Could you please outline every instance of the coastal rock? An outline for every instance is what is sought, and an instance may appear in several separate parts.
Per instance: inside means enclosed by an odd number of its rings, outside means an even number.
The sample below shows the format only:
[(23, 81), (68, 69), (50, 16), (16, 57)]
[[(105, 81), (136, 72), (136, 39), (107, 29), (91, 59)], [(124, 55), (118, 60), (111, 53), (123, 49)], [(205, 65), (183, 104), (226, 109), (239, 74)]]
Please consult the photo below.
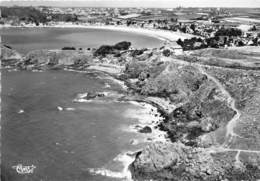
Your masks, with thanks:
[(138, 140), (134, 139), (133, 138), (130, 142), (131, 145), (137, 145), (139, 143)]
[(89, 92), (85, 98), (88, 99), (93, 99), (97, 97), (97, 93), (91, 92)]
[(103, 97), (106, 95), (104, 93), (96, 92), (88, 92), (88, 94), (83, 98), (90, 100), (88, 99), (93, 99), (99, 97)]
[[(161, 178), (156, 176), (158, 176), (162, 174), (163, 173), (158, 173), (163, 169), (177, 164), (177, 163), (181, 158), (181, 151), (179, 146), (175, 148), (173, 144), (169, 145), (161, 142), (156, 143), (158, 144), (152, 144), (150, 145), (137, 155), (135, 161), (130, 165), (130, 169), (132, 173), (133, 179), (137, 180), (146, 179)], [(168, 172), (169, 173), (165, 172), (164, 174), (165, 178), (172, 178), (172, 174)]]
[(240, 164), (243, 167), (236, 167), (237, 163), (236, 159), (234, 159), (237, 154), (238, 153), (230, 151), (226, 152), (214, 150), (214, 148), (208, 149), (191, 147), (179, 142), (172, 143), (166, 142), (156, 142), (149, 145), (137, 154), (135, 160), (129, 167), (130, 171), (131, 171), (133, 180), (138, 181), (149, 180), (170, 181), (218, 181), (227, 179), (228, 180), (257, 180), (260, 175), (260, 170), (254, 162), (245, 161), (243, 157), (240, 158)]
[[(122, 51), (129, 48), (130, 44), (121, 43), (116, 45), (113, 49), (117, 53), (115, 57), (109, 54), (104, 57), (96, 57), (93, 62), (92, 52), (88, 52), (72, 50), (38, 50), (28, 53), (24, 59), (17, 52), (6, 46), (2, 48), (2, 65), (11, 66), (21, 65), (21, 67), (30, 70), (64, 67), (78, 68), (83, 69), (91, 62), (99, 63), (104, 65), (102, 70), (108, 70), (108, 66), (115, 69), (116, 65), (125, 66), (125, 71), (118, 77), (126, 82), (133, 95), (142, 93), (141, 98), (156, 105), (161, 114), (165, 119), (159, 123), (159, 128), (166, 132), (173, 143), (166, 143), (158, 142), (150, 145), (136, 155), (135, 161), (129, 166), (134, 180), (147, 180), (198, 181), (205, 180), (209, 181), (228, 180), (256, 180), (260, 178), (259, 159), (259, 146), (258, 116), (259, 98), (259, 73), (251, 72), (218, 69), (214, 68), (203, 68), (209, 73), (206, 74), (195, 66), (183, 64), (172, 58), (169, 51), (159, 53), (155, 50), (136, 51), (129, 59), (129, 50)], [(228, 143), (230, 147), (217, 147), (230, 140), (225, 137), (226, 126), (237, 113), (229, 104), (223, 88), (236, 100), (236, 106), (241, 112), (240, 120), (235, 126), (233, 131), (238, 135)], [(79, 99), (93, 99), (107, 95), (106, 93), (92, 91), (78, 96)], [(224, 57), (231, 56), (228, 50), (220, 51), (211, 50), (210, 55), (219, 54)], [(135, 127), (141, 133), (152, 133), (151, 126)], [(101, 53), (110, 53), (111, 46), (100, 48)], [(202, 57), (208, 56), (209, 51), (200, 52)], [(133, 140), (129, 143), (133, 145), (138, 144), (138, 140)], [(248, 150), (248, 153), (237, 153), (241, 149)], [(242, 171), (236, 168), (237, 162), (241, 165)], [(209, 75), (216, 77), (216, 81), (212, 80)], [(61, 107), (56, 108), (61, 111), (65, 109)], [(154, 138), (146, 138), (151, 142)], [(22, 109), (19, 113), (23, 113)]]
[(24, 58), (24, 60), (21, 65), (24, 69), (28, 69), (26, 68), (31, 66), (36, 67), (40, 67), (51, 68), (61, 66), (82, 66), (92, 61), (92, 53), (91, 53), (87, 51), (67, 50), (36, 50), (29, 52)]
[(17, 50), (12, 49), (12, 47), (5, 45), (1, 45), (1, 53), (0, 57), (1, 61), (1, 65), (4, 67), (16, 66), (19, 61), (21, 61), (22, 57), (22, 55), (16, 51)]
[(130, 171), (131, 169), (133, 179), (137, 181), (140, 180), (158, 180), (163, 181), (170, 180), (174, 181), (207, 180), (217, 180), (218, 176), (224, 174), (224, 170), (226, 170), (222, 167), (231, 168), (233, 167), (227, 162), (233, 162), (229, 160), (222, 165), (224, 163), (215, 160), (211, 154), (204, 150), (197, 148), (188, 147), (181, 143), (169, 143), (157, 142), (152, 144), (147, 147), (137, 155), (135, 160), (130, 166)]
[(140, 133), (151, 133), (152, 131), (152, 129), (148, 126), (146, 126), (139, 130)]

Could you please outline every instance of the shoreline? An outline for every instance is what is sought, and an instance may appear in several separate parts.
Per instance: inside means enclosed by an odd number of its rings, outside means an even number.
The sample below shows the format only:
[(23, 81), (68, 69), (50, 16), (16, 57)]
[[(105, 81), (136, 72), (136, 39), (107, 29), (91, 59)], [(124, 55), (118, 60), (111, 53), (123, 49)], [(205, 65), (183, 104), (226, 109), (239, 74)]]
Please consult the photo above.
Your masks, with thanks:
[[(131, 89), (127, 83), (128, 79), (124, 80), (120, 79), (119, 75), (123, 72), (124, 66), (113, 65), (107, 64), (93, 63), (84, 70), (77, 70), (77, 67), (69, 66), (63, 66), (60, 70), (77, 72), (80, 73), (84, 73), (94, 71), (101, 73), (101, 78), (110, 80), (119, 85), (124, 93), (121, 97), (115, 99), (115, 101), (126, 102), (137, 105), (136, 112), (145, 110), (144, 113), (139, 115), (137, 114), (133, 114), (138, 123), (132, 123), (128, 128), (128, 130), (133, 131), (137, 134), (142, 134), (141, 141), (130, 138), (129, 143), (133, 146), (140, 143), (141, 144), (139, 149), (133, 152), (130, 150), (122, 150), (119, 156), (123, 159), (118, 160), (123, 166), (123, 170), (119, 172), (113, 172), (112, 170), (101, 168), (89, 168), (89, 172), (93, 174), (101, 175), (111, 177), (132, 180), (132, 173), (130, 167), (135, 160), (137, 155), (143, 148), (143, 144), (149, 144), (153, 142), (160, 141), (171, 142), (168, 135), (167, 131), (161, 129), (160, 124), (165, 121), (169, 119), (169, 115), (167, 110), (164, 108), (170, 107), (170, 105), (166, 105), (166, 101), (160, 98), (156, 99), (150, 99), (139, 94), (135, 95), (129, 94), (129, 88)], [(150, 127), (151, 131), (148, 135), (139, 131), (146, 127)], [(34, 67), (30, 70), (34, 73)], [(85, 102), (84, 98), (79, 101)], [(105, 29), (108, 27), (100, 27)], [(137, 29), (142, 32), (142, 29)], [(113, 31), (115, 29), (112, 27)], [(123, 31), (124, 29), (120, 29)]]
[[(127, 95), (127, 91), (128, 87), (125, 81), (118, 79), (118, 74), (111, 74), (111, 72), (98, 69), (88, 69), (84, 71), (79, 71), (72, 68), (68, 69), (64, 68), (63, 71), (73, 72), (80, 73), (85, 73), (95, 71), (101, 73), (101, 79), (106, 79), (111, 81), (119, 85), (124, 93), (123, 97), (115, 98), (120, 102), (125, 102), (140, 107), (141, 112), (144, 111), (144, 113), (138, 114), (132, 119), (137, 119), (139, 123), (133, 123), (128, 127), (128, 131), (133, 132), (137, 134), (141, 134), (145, 135), (140, 140), (130, 139), (129, 141), (131, 145), (135, 146), (135, 144), (143, 144), (147, 143), (148, 144), (155, 141), (170, 142), (172, 141), (168, 137), (168, 133), (160, 128), (160, 123), (168, 119), (168, 113), (160, 103), (138, 95), (138, 96)], [(139, 149), (135, 150), (122, 150), (122, 152), (113, 159), (117, 160), (122, 166), (122, 171), (113, 171), (109, 169), (105, 168), (89, 168), (88, 170), (91, 174), (96, 175), (100, 175), (112, 178), (117, 178), (124, 179), (128, 181), (132, 181), (132, 174), (130, 168), (129, 170), (130, 166), (135, 159), (137, 154), (142, 150), (142, 145)], [(153, 130), (149, 134), (138, 132), (143, 128), (147, 126)], [(138, 109), (135, 111), (139, 111), (139, 107)], [(34, 72), (33, 70), (30, 72)]]
[[(167, 139), (167, 132), (160, 130), (158, 126), (159, 122), (165, 118), (160, 115), (158, 108), (153, 105), (145, 101), (139, 100), (127, 100), (123, 100), (119, 102), (127, 102), (134, 105), (138, 107), (136, 110), (129, 109), (129, 113), (126, 113), (126, 117), (137, 119), (138, 123), (131, 124), (126, 129), (122, 131), (127, 131), (142, 135), (139, 139), (131, 139), (130, 142), (137, 142), (135, 143), (129, 143), (132, 145), (136, 145), (140, 144), (140, 148), (138, 148), (131, 150), (123, 150), (112, 160), (116, 161), (122, 165), (122, 171), (114, 171), (104, 167), (96, 168), (89, 168), (88, 170), (91, 174), (96, 175), (100, 175), (112, 178), (117, 178), (122, 179), (128, 181), (133, 181), (132, 177), (132, 173), (129, 168), (136, 158), (137, 155), (141, 152), (143, 148), (143, 144), (149, 144), (154, 141), (157, 142), (170, 142), (170, 139)], [(151, 128), (152, 132), (147, 134), (139, 132), (141, 127), (143, 128), (147, 126)], [(137, 112), (132, 115), (132, 111)]]
[(117, 31), (133, 33), (140, 34), (156, 38), (163, 41), (174, 42), (176, 42), (179, 38), (183, 40), (189, 38), (196, 37), (195, 35), (184, 33), (172, 31), (157, 29), (150, 28), (130, 27), (126, 26), (106, 25), (85, 25), (65, 24), (59, 24), (57, 25), (37, 26), (12, 26), (10, 25), (0, 26), (0, 28), (76, 28), (95, 29), (108, 30), (113, 31)]
[[(127, 102), (137, 106), (147, 114), (147, 117), (141, 114), (141, 115), (135, 114), (134, 119), (138, 119), (138, 124), (132, 124), (127, 128), (129, 132), (134, 132), (138, 134), (146, 134), (139, 131), (146, 127), (150, 127), (152, 131), (148, 134), (146, 138), (142, 138), (140, 142), (134, 139), (129, 140), (132, 145), (136, 145), (140, 144), (145, 143), (149, 144), (153, 142), (171, 142), (168, 132), (161, 128), (161, 123), (167, 121), (169, 118), (169, 113), (165, 107), (164, 100), (159, 101), (154, 100), (149, 97), (143, 97), (139, 95), (137, 96), (130, 95), (126, 95), (129, 87), (126, 81), (118, 79), (118, 74), (114, 74), (109, 71), (105, 71), (102, 69), (96, 68), (87, 70), (94, 70), (103, 73), (106, 77), (108, 79), (113, 81), (121, 86), (125, 92), (124, 94), (125, 96), (118, 99), (118, 101), (123, 102)], [(104, 168), (90, 168), (89, 171), (92, 174), (96, 175), (100, 175), (112, 178), (119, 178), (123, 179), (127, 181), (133, 181), (132, 177), (132, 173), (130, 167), (135, 160), (137, 155), (142, 151), (143, 147), (135, 150), (122, 151), (115, 159), (121, 163), (123, 167), (122, 172), (117, 172)]]

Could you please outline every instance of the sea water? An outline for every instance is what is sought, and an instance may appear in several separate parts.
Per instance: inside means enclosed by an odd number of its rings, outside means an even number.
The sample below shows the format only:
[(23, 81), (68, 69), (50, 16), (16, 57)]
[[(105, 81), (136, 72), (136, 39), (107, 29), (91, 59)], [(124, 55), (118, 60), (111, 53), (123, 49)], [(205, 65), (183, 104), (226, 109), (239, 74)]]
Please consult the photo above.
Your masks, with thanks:
[(163, 45), (163, 41), (153, 37), (141, 34), (119, 31), (115, 31), (103, 29), (87, 28), (2, 28), (0, 31), (2, 38), (2, 42), (3, 42), (19, 52), (25, 54), (30, 51), (40, 49), (60, 49), (64, 47), (70, 47), (72, 46), (78, 48), (97, 48), (102, 45), (112, 45), (121, 41), (130, 41), (133, 47), (138, 48), (152, 48), (159, 47)]
[[(134, 159), (125, 154), (142, 148), (146, 143), (142, 143), (147, 134), (143, 134), (132, 131), (130, 131), (133, 124), (138, 124), (138, 118), (135, 114), (145, 117), (144, 112), (137, 113), (142, 109), (140, 105), (129, 102), (120, 102), (116, 99), (125, 93), (121, 85), (109, 79), (103, 79), (104, 75), (94, 72), (81, 73), (66, 71), (51, 71), (41, 72), (15, 71), (9, 72), (5, 70), (2, 73), (2, 175), (2, 180), (15, 181), (33, 181), (37, 180), (58, 181), (78, 181), (94, 180), (98, 181), (111, 180), (124, 180), (131, 177), (127, 167)], [(106, 96), (92, 100), (87, 102), (75, 101), (79, 97), (88, 92), (104, 92)], [(23, 174), (17, 172), (17, 168), (34, 168), (31, 172)], [(138, 140), (136, 145), (131, 144), (132, 139)], [(148, 121), (153, 119), (150, 116)]]

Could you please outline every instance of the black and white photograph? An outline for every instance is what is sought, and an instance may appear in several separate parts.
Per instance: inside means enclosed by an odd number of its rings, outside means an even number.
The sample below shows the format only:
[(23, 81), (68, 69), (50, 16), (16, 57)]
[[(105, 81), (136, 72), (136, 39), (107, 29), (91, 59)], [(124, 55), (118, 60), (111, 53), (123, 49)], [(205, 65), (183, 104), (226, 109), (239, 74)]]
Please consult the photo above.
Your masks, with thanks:
[(0, 147), (1, 181), (260, 181), (260, 0), (0, 0), (0, 12), (1, 108)]

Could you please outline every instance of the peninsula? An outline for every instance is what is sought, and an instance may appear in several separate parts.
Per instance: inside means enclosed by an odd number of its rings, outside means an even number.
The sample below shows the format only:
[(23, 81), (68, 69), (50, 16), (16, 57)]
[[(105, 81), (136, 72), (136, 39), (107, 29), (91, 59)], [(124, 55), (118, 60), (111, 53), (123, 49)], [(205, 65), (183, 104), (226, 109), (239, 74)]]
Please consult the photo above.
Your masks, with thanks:
[(119, 42), (118, 44), (102, 46), (94, 50), (77, 49), (69, 50), (43, 50), (33, 51), (24, 56), (7, 46), (2, 44), (2, 67), (10, 70), (17, 69), (21, 70), (42, 71), (50, 69), (60, 70), (59, 69), (83, 71), (96, 70), (104, 72), (125, 83), (128, 88), (127, 94), (119, 99), (123, 101), (135, 100), (148, 103), (157, 107), (164, 119), (156, 125), (157, 128), (166, 132), (170, 142), (154, 142), (136, 154), (135, 160), (129, 166), (133, 180), (255, 180), (259, 179), (259, 157), (260, 151), (258, 126), (259, 128), (260, 80), (259, 66), (260, 54), (258, 47), (245, 47), (238, 50), (234, 49), (205, 49), (176, 55), (171, 47), (167, 45), (158, 49), (130, 49), (131, 42)]
[[(8, 72), (17, 71), (28, 71), (37, 72), (66, 70), (85, 73), (91, 71), (102, 72), (106, 78), (112, 79), (120, 85), (124, 91), (112, 98), (118, 102), (137, 102), (156, 107), (159, 113), (154, 113), (152, 109), (150, 114), (159, 120), (141, 128), (137, 128), (140, 133), (147, 134), (159, 131), (164, 133), (165, 138), (152, 140), (140, 150), (121, 156), (127, 159), (128, 165), (123, 168), (123, 172), (114, 174), (115, 178), (119, 178), (137, 181), (153, 180), (164, 181), (168, 180), (177, 181), (240, 181), (244, 180), (253, 181), (260, 180), (260, 42), (259, 8), (244, 9), (228, 8), (184, 8), (180, 7), (171, 9), (115, 8), (83, 8), (73, 8), (43, 7), (1, 7), (2, 15), (0, 22), (2, 28), (88, 28), (103, 29), (142, 34), (158, 38), (165, 42), (163, 46), (156, 48), (136, 48), (127, 40), (112, 45), (106, 44), (95, 48), (70, 46), (62, 47), (58, 49), (37, 49), (24, 54), (19, 53), (10, 45), (5, 42), (1, 43), (1, 60), (2, 68)], [(97, 91), (78, 94), (73, 101), (82, 102), (104, 99), (108, 97), (107, 93)], [(106, 170), (99, 170), (89, 169), (90, 173), (108, 175)], [(65, 108), (58, 106), (58, 111), (74, 111), (74, 108)], [(132, 145), (138, 144), (135, 140), (131, 140)], [(19, 110), (18, 114), (23, 114), (25, 110)]]

